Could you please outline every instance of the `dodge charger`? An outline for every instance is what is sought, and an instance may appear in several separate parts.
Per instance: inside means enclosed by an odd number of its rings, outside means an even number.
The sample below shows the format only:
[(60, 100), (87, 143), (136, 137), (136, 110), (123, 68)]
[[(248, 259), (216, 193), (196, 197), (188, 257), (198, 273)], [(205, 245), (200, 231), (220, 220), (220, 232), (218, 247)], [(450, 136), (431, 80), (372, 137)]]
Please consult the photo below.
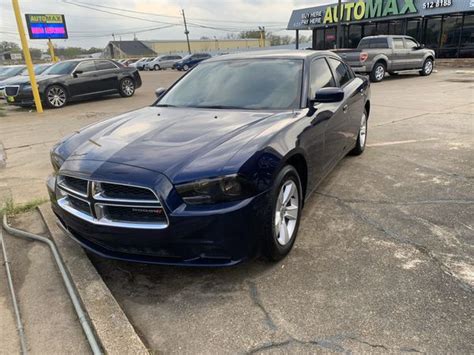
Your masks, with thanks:
[(89, 126), (63, 139), (51, 150), (51, 160), (54, 170), (47, 183), (53, 210), (66, 234), (90, 251), (104, 257), (139, 262), (179, 265), (227, 266), (261, 255), (272, 261), (278, 261), (289, 253), (295, 242), (305, 201), (340, 160), (348, 154), (360, 155), (365, 149), (370, 108), (370, 86), (367, 78), (358, 76), (334, 53), (322, 51), (265, 51), (216, 57), (200, 63), (169, 88), (156, 90), (157, 100), (153, 105)]

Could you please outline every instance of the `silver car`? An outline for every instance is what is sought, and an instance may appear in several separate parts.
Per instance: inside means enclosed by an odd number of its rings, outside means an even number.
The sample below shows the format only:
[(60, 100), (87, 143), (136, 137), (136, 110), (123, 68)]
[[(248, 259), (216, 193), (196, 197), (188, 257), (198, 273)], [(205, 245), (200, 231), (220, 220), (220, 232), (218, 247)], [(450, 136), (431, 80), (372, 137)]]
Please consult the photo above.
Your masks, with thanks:
[(182, 57), (178, 55), (163, 55), (157, 57), (150, 61), (146, 63), (145, 69), (152, 70), (156, 70), (154, 71), (165, 69), (173, 68), (173, 64), (182, 59)]

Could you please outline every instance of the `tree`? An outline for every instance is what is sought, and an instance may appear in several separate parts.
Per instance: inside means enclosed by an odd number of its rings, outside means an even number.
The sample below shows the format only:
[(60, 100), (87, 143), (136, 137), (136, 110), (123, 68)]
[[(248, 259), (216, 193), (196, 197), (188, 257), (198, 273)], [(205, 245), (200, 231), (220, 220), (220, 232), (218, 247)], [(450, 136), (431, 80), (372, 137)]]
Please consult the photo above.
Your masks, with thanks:
[(36, 48), (30, 48), (30, 53), (31, 57), (33, 60), (37, 60), (41, 59), (42, 55), (42, 51), (40, 49)]
[(0, 42), (0, 52), (21, 52), (21, 48), (20, 47), (17, 43), (13, 42), (4, 41)]

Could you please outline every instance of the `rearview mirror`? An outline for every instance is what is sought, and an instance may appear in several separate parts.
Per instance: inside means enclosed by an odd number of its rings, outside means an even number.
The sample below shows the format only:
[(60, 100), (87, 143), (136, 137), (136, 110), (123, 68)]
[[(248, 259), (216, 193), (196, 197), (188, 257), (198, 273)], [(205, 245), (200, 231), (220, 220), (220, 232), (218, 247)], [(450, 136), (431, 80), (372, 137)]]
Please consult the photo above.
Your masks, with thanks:
[(312, 103), (333, 103), (342, 101), (344, 98), (344, 92), (341, 88), (335, 87), (329, 87), (327, 88), (322, 88), (317, 91), (315, 95), (315, 97), (312, 101)]
[(76, 79), (78, 76), (79, 75), (83, 73), (83, 71), (79, 70), (75, 70), (73, 73), (73, 75)]
[(158, 87), (155, 91), (155, 94), (158, 99), (161, 98), (166, 91), (166, 89), (161, 87), (159, 89)]

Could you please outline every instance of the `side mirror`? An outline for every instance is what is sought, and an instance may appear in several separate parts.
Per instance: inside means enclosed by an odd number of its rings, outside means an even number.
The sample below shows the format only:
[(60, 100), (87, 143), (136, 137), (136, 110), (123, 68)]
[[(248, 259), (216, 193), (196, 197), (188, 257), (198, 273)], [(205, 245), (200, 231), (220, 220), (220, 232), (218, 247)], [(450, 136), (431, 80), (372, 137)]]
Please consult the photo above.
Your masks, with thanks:
[(311, 100), (312, 104), (317, 103), (333, 103), (342, 101), (344, 98), (344, 90), (338, 87), (328, 87), (326, 88), (322, 88), (317, 91), (313, 100)]
[(162, 87), (159, 88), (158, 87), (155, 91), (155, 94), (158, 99), (162, 97), (161, 96), (166, 92), (166, 89)]
[(77, 75), (83, 74), (83, 71), (79, 70), (77, 70), (73, 72), (73, 77), (77, 78), (79, 76)]
[(418, 45), (420, 46), (414, 47), (414, 50), (420, 50), (425, 48), (425, 45), (423, 44)]

